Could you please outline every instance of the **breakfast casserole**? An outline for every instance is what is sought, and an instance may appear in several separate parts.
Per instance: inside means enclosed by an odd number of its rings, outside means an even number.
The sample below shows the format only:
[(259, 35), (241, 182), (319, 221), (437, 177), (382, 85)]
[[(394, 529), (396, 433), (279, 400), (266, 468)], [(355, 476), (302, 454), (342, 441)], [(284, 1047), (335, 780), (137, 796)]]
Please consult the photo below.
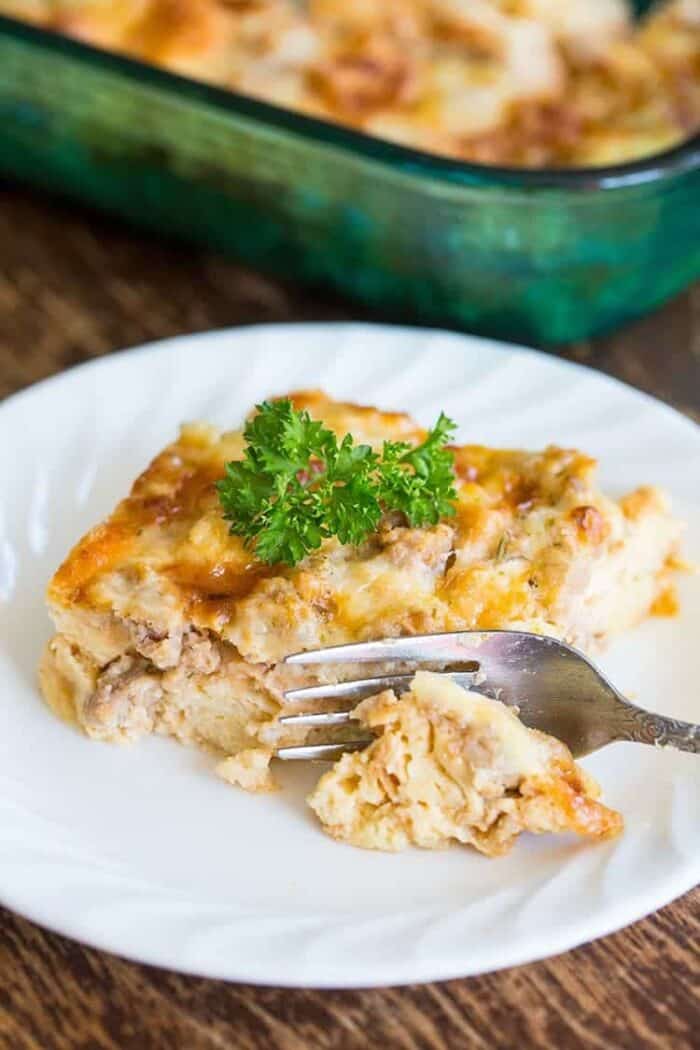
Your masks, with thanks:
[(612, 837), (622, 830), (622, 817), (598, 801), (601, 792), (593, 779), (575, 764), (566, 746), (551, 736), (525, 727), (511, 708), (493, 698), (465, 690), (451, 680), (429, 672), (417, 672), (409, 692), (398, 698), (390, 690), (361, 702), (355, 710), (356, 719), (378, 736), (364, 751), (343, 754), (332, 770), (323, 775), (308, 801), (329, 835), (358, 847), (396, 851), (411, 845), (440, 849), (454, 842), (471, 845), (486, 855), (495, 856), (508, 852), (521, 832), (570, 832), (601, 839)]
[[(241, 536), (231, 534), (217, 490), (220, 478), (245, 455), (243, 431), (224, 432), (206, 424), (188, 424), (147, 468), (109, 518), (81, 539), (48, 585), (48, 606), (56, 629), (39, 667), (43, 694), (55, 712), (94, 738), (120, 742), (159, 732), (212, 750), (219, 758), (221, 776), (253, 791), (274, 786), (268, 766), (276, 746), (294, 741), (278, 722), (285, 689), (349, 675), (341, 665), (323, 670), (327, 678), (309, 677), (309, 669), (280, 663), (291, 652), (374, 638), (466, 629), (510, 628), (552, 635), (589, 651), (668, 602), (680, 529), (660, 491), (644, 486), (616, 501), (597, 490), (595, 461), (577, 451), (551, 447), (539, 452), (496, 450), (474, 445), (453, 448), (454, 507), (435, 524), (412, 527), (401, 512), (386, 512), (362, 543), (326, 538), (294, 565), (264, 562)], [(290, 394), (289, 411), (305, 411), (341, 438), (347, 433), (376, 449), (398, 442), (418, 447), (427, 433), (407, 415), (333, 401), (319, 391)]]
[(316, 117), (354, 127), (373, 136), (471, 162), (532, 167), (605, 165), (659, 152), (687, 138), (700, 127), (700, 0), (674, 0), (656, 5), (641, 23), (635, 23), (628, 0), (356, 0), (350, 4), (332, 0), (21, 0), (0, 0), (0, 10), (91, 44)]

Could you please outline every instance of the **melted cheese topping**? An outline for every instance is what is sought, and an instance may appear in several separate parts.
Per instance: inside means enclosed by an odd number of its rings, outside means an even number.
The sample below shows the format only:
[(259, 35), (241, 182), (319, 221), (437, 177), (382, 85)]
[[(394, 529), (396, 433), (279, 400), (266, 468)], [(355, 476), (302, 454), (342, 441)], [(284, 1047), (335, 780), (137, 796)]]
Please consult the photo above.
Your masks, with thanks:
[(414, 701), (420, 704), (425, 711), (455, 720), (474, 735), (493, 735), (498, 741), (498, 764), (506, 776), (530, 776), (543, 773), (551, 757), (549, 745), (544, 743), (542, 736), (526, 728), (512, 709), (494, 699), (477, 692), (467, 691), (451, 680), (430, 672), (421, 672), (415, 674), (411, 690)]
[[(376, 637), (460, 629), (515, 627), (553, 634), (585, 648), (643, 617), (669, 581), (669, 560), (677, 545), (680, 530), (659, 491), (644, 487), (617, 504), (595, 489), (595, 462), (579, 452), (551, 447), (540, 454), (465, 446), (455, 451), (458, 496), (456, 516), (433, 528), (413, 529), (389, 519), (361, 547), (344, 546), (331, 539), (293, 569), (261, 564), (238, 537), (229, 536), (214, 486), (227, 460), (242, 456), (241, 432), (221, 433), (206, 425), (190, 425), (154, 460), (110, 518), (83, 537), (56, 574), (47, 591), (52, 613), (61, 630), (92, 652), (90, 637), (109, 621), (112, 640), (133, 634), (133, 624), (145, 625), (153, 637), (175, 639), (158, 666), (167, 667), (168, 652), (177, 663), (178, 639), (190, 628), (213, 635), (235, 647), (249, 662), (271, 664), (295, 650)], [(331, 401), (318, 391), (292, 395), (293, 401), (343, 434), (376, 444), (388, 437), (419, 442), (424, 432), (409, 417)], [(137, 642), (137, 652), (152, 658)]]

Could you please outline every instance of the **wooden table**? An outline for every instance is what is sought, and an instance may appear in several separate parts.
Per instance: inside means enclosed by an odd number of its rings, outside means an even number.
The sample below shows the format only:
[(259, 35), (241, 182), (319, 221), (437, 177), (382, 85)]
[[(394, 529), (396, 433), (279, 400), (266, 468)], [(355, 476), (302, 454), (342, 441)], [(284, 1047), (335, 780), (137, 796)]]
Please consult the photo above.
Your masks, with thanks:
[[(135, 964), (78, 945), (0, 909), (0, 1050), (299, 1050), (389, 1047), (416, 1050), (482, 1048), (492, 1050), (569, 1050), (573, 1048), (681, 1050), (700, 1047), (700, 954), (700, 893), (696, 892), (620, 933), (551, 960), (479, 978), (406, 988), (343, 992), (286, 991), (194, 979)], [(180, 333), (251, 322), (368, 316), (344, 302), (286, 287), (202, 252), (156, 242), (109, 221), (0, 186), (0, 396), (91, 357), (140, 342)], [(568, 348), (565, 355), (621, 377), (700, 419), (700, 290), (699, 286), (665, 309), (615, 335)]]

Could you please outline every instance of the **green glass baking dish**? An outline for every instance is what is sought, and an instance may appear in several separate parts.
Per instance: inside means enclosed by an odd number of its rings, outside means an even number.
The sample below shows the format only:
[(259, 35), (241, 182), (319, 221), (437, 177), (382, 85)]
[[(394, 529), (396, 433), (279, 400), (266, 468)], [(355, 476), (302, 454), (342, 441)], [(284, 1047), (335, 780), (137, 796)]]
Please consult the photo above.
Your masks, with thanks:
[(435, 157), (248, 99), (0, 17), (0, 173), (92, 204), (159, 232), (212, 246), (269, 272), (320, 286), (333, 287), (393, 317), (449, 325), (534, 344), (556, 344), (600, 332), (657, 306), (700, 275), (700, 136), (651, 159), (606, 169), (531, 172), (477, 166)]

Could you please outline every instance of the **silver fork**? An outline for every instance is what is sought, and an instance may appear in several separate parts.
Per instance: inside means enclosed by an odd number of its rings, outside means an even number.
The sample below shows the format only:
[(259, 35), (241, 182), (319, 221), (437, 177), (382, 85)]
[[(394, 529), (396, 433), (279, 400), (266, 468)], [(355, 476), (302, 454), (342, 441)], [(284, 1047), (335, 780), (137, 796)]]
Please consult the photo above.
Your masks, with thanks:
[[(418, 668), (427, 663), (448, 668), (440, 673), (518, 708), (521, 719), (528, 726), (545, 732), (563, 741), (577, 758), (615, 741), (628, 741), (695, 752), (700, 751), (700, 726), (662, 716), (629, 703), (582, 653), (552, 638), (518, 631), (466, 631), (380, 640), (297, 653), (285, 658), (286, 665), (323, 665), (342, 663), (412, 662)], [(280, 723), (291, 728), (327, 728), (353, 724), (353, 709), (360, 700), (390, 687), (399, 695), (408, 688), (414, 673), (381, 676), (290, 690), (284, 694), (287, 703), (300, 704), (321, 700), (342, 701), (342, 709), (299, 713), (281, 716)], [(277, 757), (283, 759), (335, 759), (345, 751), (362, 749), (373, 739), (356, 723), (358, 731), (352, 739), (278, 748)]]

